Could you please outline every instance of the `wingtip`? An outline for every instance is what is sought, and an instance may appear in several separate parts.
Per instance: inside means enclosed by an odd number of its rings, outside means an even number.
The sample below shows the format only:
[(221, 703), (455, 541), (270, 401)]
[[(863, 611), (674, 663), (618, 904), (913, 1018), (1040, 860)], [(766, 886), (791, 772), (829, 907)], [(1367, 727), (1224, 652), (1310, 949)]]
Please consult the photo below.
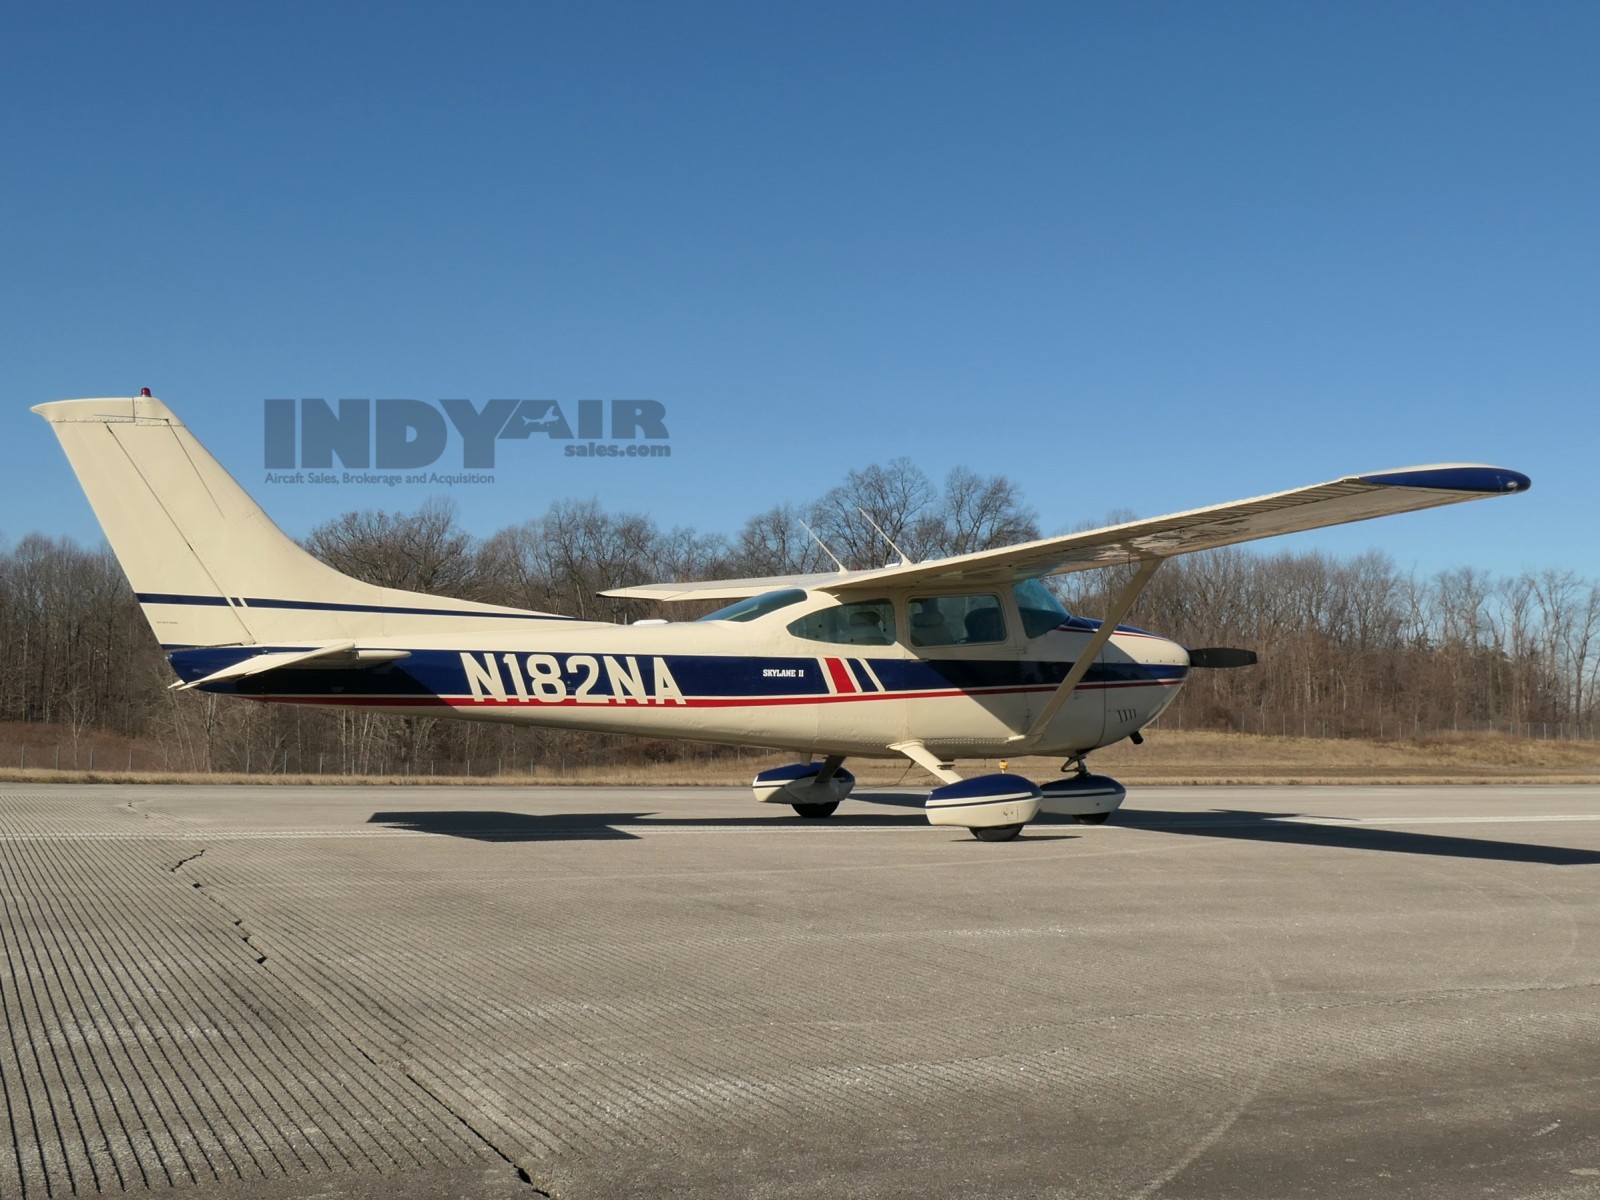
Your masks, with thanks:
[(1408, 487), (1489, 495), (1519, 493), (1531, 489), (1531, 478), (1525, 474), (1506, 468), (1477, 464), (1442, 464), (1399, 469), (1357, 477), (1361, 482), (1381, 486)]

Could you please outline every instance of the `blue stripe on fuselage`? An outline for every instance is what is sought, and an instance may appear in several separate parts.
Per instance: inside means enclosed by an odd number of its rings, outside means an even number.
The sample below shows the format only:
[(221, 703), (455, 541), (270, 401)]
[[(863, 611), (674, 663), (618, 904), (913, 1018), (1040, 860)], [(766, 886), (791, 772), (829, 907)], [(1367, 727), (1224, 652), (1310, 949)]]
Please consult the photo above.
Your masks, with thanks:
[(865, 660), (848, 658), (844, 660), (861, 692), (870, 693), (882, 690), (873, 681)]
[[(552, 662), (569, 693), (586, 683), (592, 696), (613, 698), (619, 677), (636, 672), (650, 694), (655, 694), (655, 660), (663, 659), (677, 689), (686, 697), (753, 699), (829, 695), (826, 669), (817, 658), (671, 655), (612, 655), (563, 652), (548, 654), (520, 652), (515, 655), (525, 690), (537, 694), (533, 679)], [(520, 694), (504, 652), (417, 649), (404, 659), (367, 668), (286, 668), (207, 686), (206, 690), (247, 695), (408, 696), (459, 696), (472, 694), (463, 657), (470, 654), (478, 666), (481, 692), (483, 674), (499, 680), (507, 697)], [(847, 660), (866, 695), (1051, 687), (1061, 682), (1072, 666), (1070, 662), (1035, 660), (908, 660), (883, 658), (868, 660), (882, 687), (881, 692), (857, 660)], [(226, 647), (180, 650), (169, 656), (179, 677), (193, 681), (260, 653), (309, 647)], [(1096, 662), (1082, 682), (1092, 685), (1166, 684), (1181, 681), (1187, 674), (1186, 666)], [(537, 668), (528, 667), (529, 658), (540, 660)]]

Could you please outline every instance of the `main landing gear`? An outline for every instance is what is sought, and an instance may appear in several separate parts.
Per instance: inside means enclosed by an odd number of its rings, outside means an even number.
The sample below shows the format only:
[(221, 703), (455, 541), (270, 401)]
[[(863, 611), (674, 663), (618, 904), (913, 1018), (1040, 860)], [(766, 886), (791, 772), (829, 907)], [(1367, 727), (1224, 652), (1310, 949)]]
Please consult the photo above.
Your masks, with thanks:
[[(920, 743), (903, 743), (892, 747), (945, 781), (931, 791), (924, 809), (930, 824), (964, 827), (979, 841), (1013, 840), (1039, 812), (1068, 816), (1083, 824), (1103, 824), (1125, 799), (1126, 789), (1114, 779), (1089, 773), (1081, 755), (1062, 765), (1074, 774), (1039, 786), (1018, 775), (1003, 772), (964, 779), (953, 770), (953, 764), (938, 759)], [(752, 783), (758, 801), (790, 804), (798, 816), (809, 819), (830, 818), (855, 785), (854, 776), (842, 767), (842, 754), (817, 762), (790, 764), (761, 772)]]
[(757, 775), (752, 786), (757, 800), (769, 803), (789, 803), (800, 818), (824, 819), (832, 816), (855, 785), (855, 777), (842, 767), (843, 755), (829, 757), (822, 762), (790, 764), (767, 770)]
[(930, 824), (965, 827), (980, 841), (1007, 841), (1015, 838), (1040, 810), (1042, 794), (1038, 786), (1023, 777), (1006, 772), (953, 781), (934, 789), (926, 802), (925, 810)]

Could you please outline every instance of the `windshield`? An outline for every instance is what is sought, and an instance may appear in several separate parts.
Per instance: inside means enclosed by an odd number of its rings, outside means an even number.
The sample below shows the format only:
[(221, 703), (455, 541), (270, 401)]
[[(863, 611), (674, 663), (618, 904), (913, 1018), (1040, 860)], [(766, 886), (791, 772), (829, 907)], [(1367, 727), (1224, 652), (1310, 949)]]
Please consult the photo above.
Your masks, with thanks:
[(1070, 615), (1055, 595), (1039, 579), (1029, 579), (1014, 585), (1014, 593), (1026, 636), (1031, 639), (1047, 633), (1070, 619)]
[(769, 613), (804, 600), (808, 594), (800, 589), (784, 589), (764, 593), (753, 597), (744, 598), (699, 618), (698, 621), (730, 621), (741, 622), (750, 621)]

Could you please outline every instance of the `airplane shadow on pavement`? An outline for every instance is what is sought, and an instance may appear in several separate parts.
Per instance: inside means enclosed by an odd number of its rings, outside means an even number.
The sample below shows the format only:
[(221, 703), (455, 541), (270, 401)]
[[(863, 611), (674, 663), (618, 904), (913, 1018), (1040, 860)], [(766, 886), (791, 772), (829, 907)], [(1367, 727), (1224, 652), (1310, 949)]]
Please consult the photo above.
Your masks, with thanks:
[[(820, 822), (791, 817), (779, 806), (744, 817), (672, 817), (658, 810), (533, 814), (508, 811), (458, 811), (402, 810), (373, 813), (368, 822), (397, 829), (490, 842), (518, 842), (556, 840), (637, 840), (640, 831), (656, 829), (757, 829), (778, 823), (787, 828), (926, 828), (922, 797), (914, 794), (858, 793), (851, 799), (903, 810), (899, 812), (843, 812)], [(1168, 811), (1125, 808), (1111, 819), (1119, 826), (1165, 835), (1224, 839), (1560, 866), (1600, 864), (1600, 851), (1423, 832), (1368, 825), (1299, 822), (1292, 819), (1306, 814), (1238, 810)], [(1042, 814), (1025, 829), (1021, 840), (1038, 842), (1076, 839), (1085, 834), (1070, 817)]]
[(637, 839), (636, 829), (723, 829), (758, 828), (777, 821), (787, 826), (913, 827), (926, 824), (921, 817), (890, 814), (837, 815), (824, 821), (805, 820), (783, 812), (726, 818), (676, 818), (662, 815), (658, 809), (628, 812), (597, 812), (533, 814), (504, 811), (398, 811), (373, 813), (368, 822), (392, 828), (486, 841), (507, 842), (570, 839), (588, 840)]
[(1175, 836), (1219, 838), (1409, 854), (1566, 866), (1600, 864), (1600, 851), (1574, 848), (1420, 832), (1374, 825), (1299, 822), (1292, 819), (1313, 814), (1259, 812), (1246, 810), (1166, 811), (1139, 808), (1123, 810), (1112, 819), (1121, 825)]
[[(374, 813), (367, 822), (396, 829), (493, 842), (512, 842), (558, 840), (636, 840), (643, 829), (759, 829), (776, 824), (786, 828), (928, 828), (924, 813), (925, 796), (869, 793), (851, 798), (904, 810), (899, 812), (843, 812), (822, 820), (800, 819), (782, 805), (753, 806), (751, 815), (743, 817), (672, 817), (658, 809), (627, 812), (586, 812), (534, 814), (505, 811), (461, 811), (400, 810)], [(1036, 832), (1031, 825), (1022, 838), (1038, 842), (1063, 840), (1076, 835)], [(964, 830), (950, 829), (952, 833), (964, 835)]]

